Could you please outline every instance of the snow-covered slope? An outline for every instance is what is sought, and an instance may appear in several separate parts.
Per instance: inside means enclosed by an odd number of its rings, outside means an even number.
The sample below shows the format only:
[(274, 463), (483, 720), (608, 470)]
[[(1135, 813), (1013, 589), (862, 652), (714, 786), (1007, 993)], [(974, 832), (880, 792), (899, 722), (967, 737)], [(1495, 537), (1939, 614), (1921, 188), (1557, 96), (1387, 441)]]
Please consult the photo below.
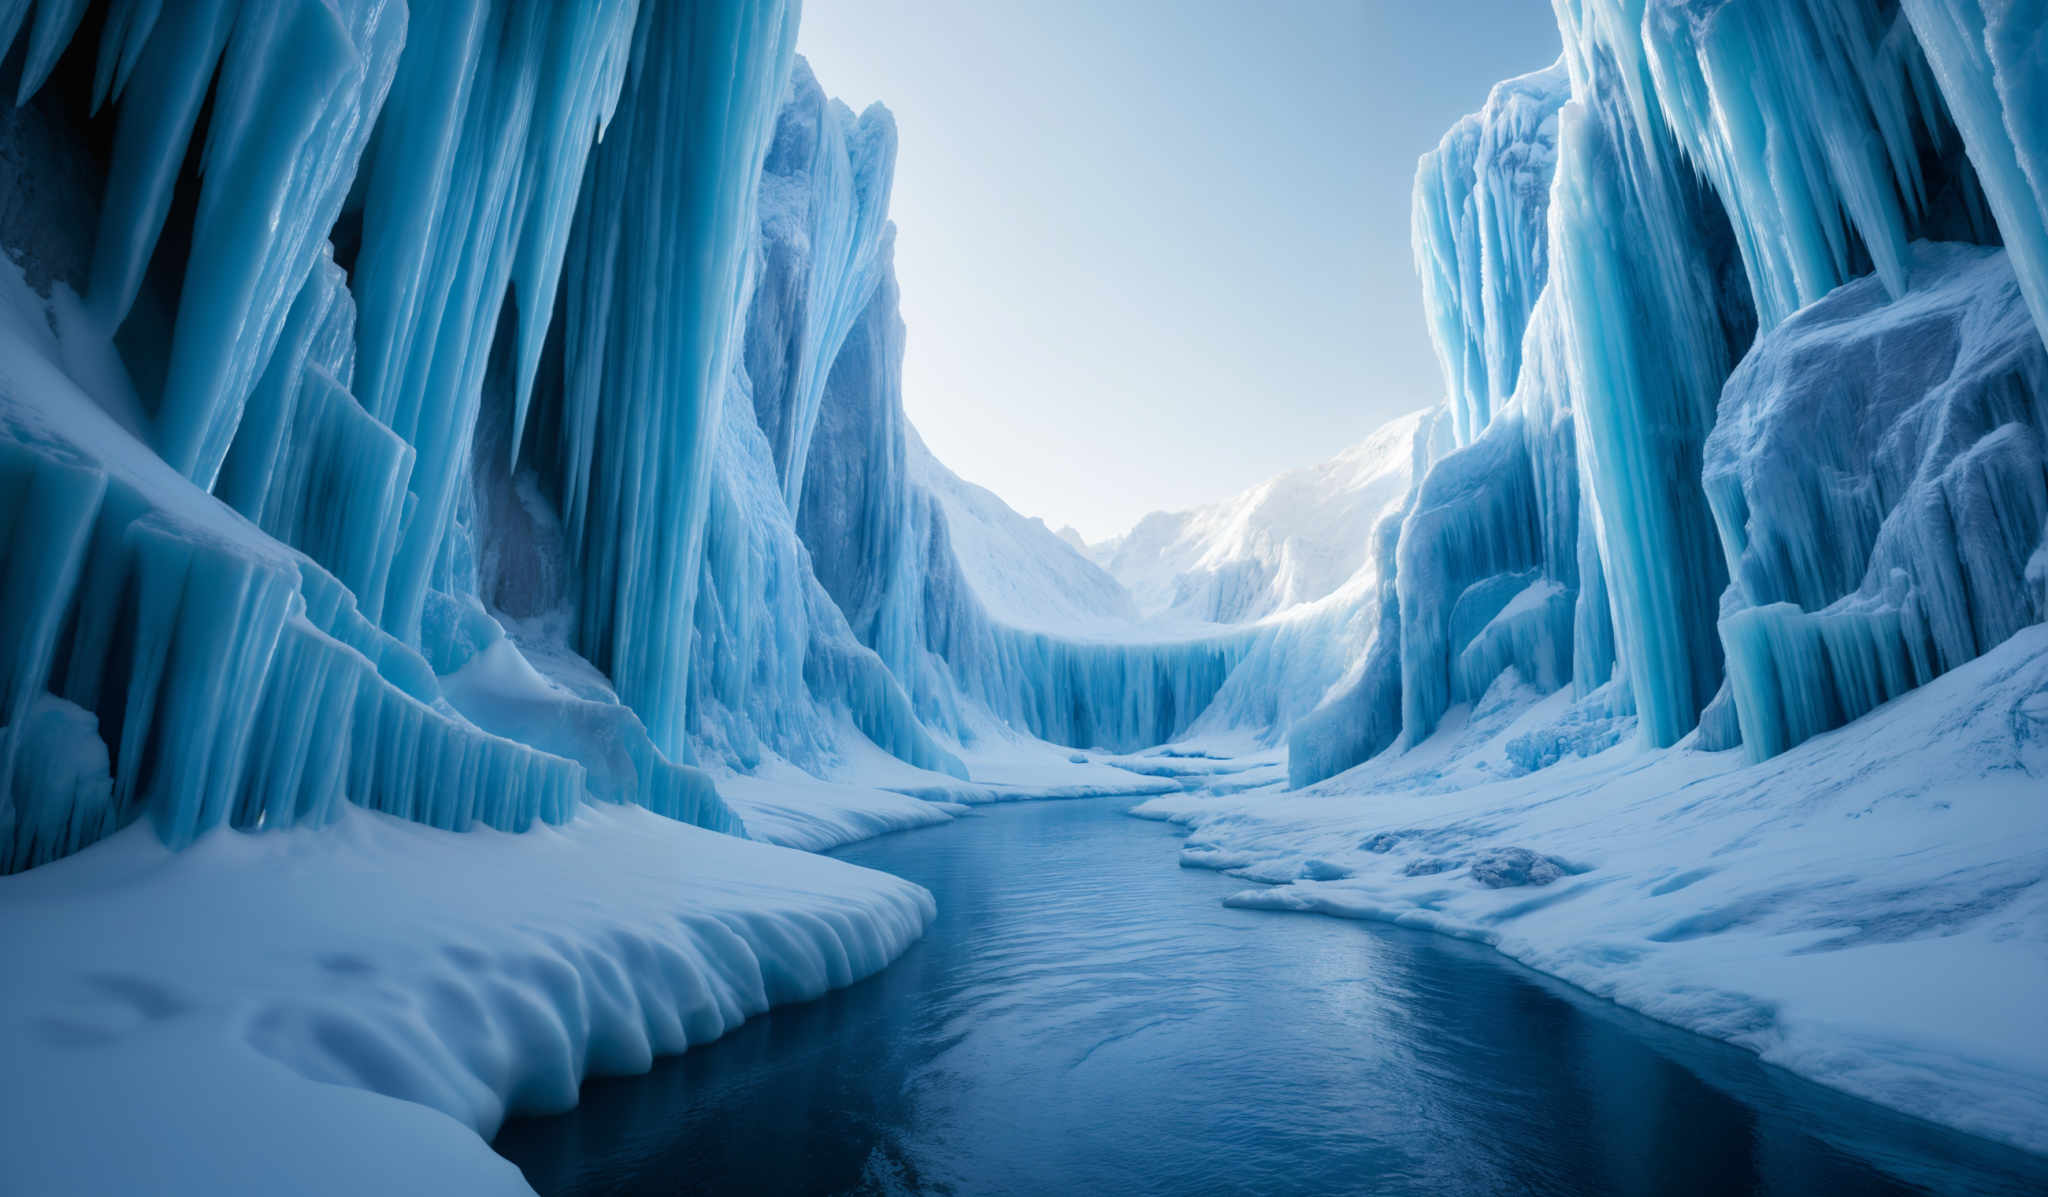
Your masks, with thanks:
[(1408, 490), (1411, 443), (1424, 414), (1419, 411), (1390, 422), (1363, 441), (1323, 463), (1284, 472), (1235, 496), (1189, 511), (1149, 514), (1122, 536), (1092, 549), (1109, 572), (1129, 590), (1142, 614), (1223, 623), (1249, 622), (1332, 594), (1367, 564), (1371, 529)]
[(934, 457), (912, 428), (907, 430), (908, 477), (935, 497), (946, 520), (948, 537), (964, 579), (993, 618), (1019, 628), (1078, 634), (1129, 635), (1138, 618), (1138, 609), (1122, 585), (1039, 519), (1022, 517), (989, 490), (961, 479)]

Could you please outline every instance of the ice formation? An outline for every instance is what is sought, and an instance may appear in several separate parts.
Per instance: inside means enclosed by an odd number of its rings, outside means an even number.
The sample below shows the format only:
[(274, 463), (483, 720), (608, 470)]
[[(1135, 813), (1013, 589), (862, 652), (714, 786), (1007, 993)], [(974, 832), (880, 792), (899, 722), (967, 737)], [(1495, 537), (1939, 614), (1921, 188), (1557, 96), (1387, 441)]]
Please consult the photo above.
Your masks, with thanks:
[(1749, 752), (1759, 759), (1855, 717), (1987, 651), (2048, 612), (2025, 575), (2048, 522), (2048, 360), (2004, 251), (1916, 242), (1898, 298), (1876, 277), (1844, 285), (1763, 336), (1726, 385), (1703, 479), (1729, 552), (1732, 583), (1720, 623), (1736, 710)]
[(1523, 332), (1548, 274), (1547, 199), (1555, 166), (1557, 113), (1571, 94), (1563, 63), (1496, 85), (1482, 110), (1460, 121), (1418, 165), (1414, 188), (1413, 239), (1427, 315), (1448, 388), (1448, 403), (1458, 444), (1470, 444), (1515, 389), (1520, 370)]
[[(876, 748), (911, 767), (964, 780), (963, 748), (1014, 735), (1121, 750), (1172, 739), (1200, 719), (1256, 637), (1234, 626), (1142, 632), (1115, 580), (929, 460), (901, 412), (889, 197), (897, 139), (886, 108), (854, 117), (793, 56), (794, 4), (468, 3), (108, 4), (47, 3), (11, 5), (1, 24), (20, 70), (8, 149), (31, 166), (7, 211), (10, 372), (6, 380), (7, 603), (28, 633), (6, 656), (0, 782), (10, 871), (68, 854), (145, 813), (174, 846), (221, 824), (250, 828), (326, 822), (348, 800), (451, 829), (566, 821), (586, 799), (635, 803), (708, 827), (739, 830), (708, 773), (796, 767), (825, 777)], [(112, 149), (97, 157), (78, 129), (105, 125)]]
[[(7, 868), (59, 856), (145, 812), (174, 846), (223, 823), (249, 828), (328, 819), (341, 796), (444, 828), (565, 820), (586, 797), (633, 802), (712, 827), (734, 827), (705, 776), (678, 764), (686, 635), (677, 643), (670, 614), (694, 596), (708, 447), (721, 398), (761, 156), (792, 53), (795, 10), (773, 5), (589, 6), (202, 3), (169, 7), (121, 1), (104, 11), (98, 49), (74, 44), (84, 5), (13, 5), (7, 40), (28, 31), (14, 127), (61, 131), (104, 102), (115, 107), (105, 175), (74, 157), (72, 194), (53, 187), (12, 210), (6, 241), (25, 263), (12, 282), (6, 449), (12, 552), (4, 587), (32, 634), (7, 654)], [(505, 452), (515, 458), (551, 328), (564, 346), (545, 407), (605, 436), (551, 435), (570, 539), (585, 587), (573, 643), (611, 673), (621, 695), (576, 693), (530, 670), (470, 664), (516, 654), (478, 598), (479, 531), (471, 451), (484, 395), (512, 395)], [(107, 751), (111, 798), (20, 747), (25, 717), (54, 700), (93, 718)], [(612, 524), (622, 482), (670, 505), (659, 527)], [(90, 269), (40, 256), (96, 209)], [(653, 475), (624, 473), (626, 447), (663, 454)], [(641, 204), (651, 177), (691, 202)], [(631, 306), (635, 321), (609, 319), (614, 300)], [(630, 234), (634, 255), (603, 252)]]
[[(1354, 663), (1351, 682), (1294, 730), (1292, 775), (1299, 785), (1356, 764), (1391, 744), (1426, 740), (1449, 708), (1476, 703), (1499, 675), (1584, 698), (1616, 679), (1610, 706), (1637, 714), (1643, 741), (1774, 754), (1951, 669), (2043, 617), (2042, 407), (2043, 93), (2048, 77), (2041, 6), (1956, 0), (1557, 0), (1566, 55), (1557, 68), (1506, 82), (1417, 166), (1414, 249), (1456, 446), (1419, 475), (1387, 569), (1394, 591), (1379, 638)], [(1815, 432), (1846, 424), (1855, 434), (1815, 446)]]

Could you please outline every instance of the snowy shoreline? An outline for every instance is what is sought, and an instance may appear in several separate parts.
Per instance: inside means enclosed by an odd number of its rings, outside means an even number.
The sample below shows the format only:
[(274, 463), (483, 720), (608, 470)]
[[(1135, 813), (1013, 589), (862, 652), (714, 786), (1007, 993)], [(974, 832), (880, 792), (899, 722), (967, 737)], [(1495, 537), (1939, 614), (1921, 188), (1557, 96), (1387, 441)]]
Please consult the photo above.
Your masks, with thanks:
[(490, 1150), (489, 1139), (506, 1116), (570, 1108), (587, 1076), (644, 1073), (655, 1059), (716, 1038), (770, 1007), (814, 998), (875, 973), (920, 937), (936, 911), (930, 894), (911, 882), (828, 858), (735, 839), (629, 807), (588, 806), (567, 824), (520, 833), (440, 831), (350, 807), (330, 826), (250, 835), (221, 829), (174, 854), (140, 823), (70, 858), (0, 881), (0, 942), (11, 976), (0, 1006), (0, 1054), (10, 1061), (11, 1082), (0, 1099), (0, 1140), (12, 1182), (27, 1192), (528, 1192), (517, 1170)]
[(1523, 965), (1662, 1022), (1742, 1047), (1801, 1076), (1912, 1116), (2037, 1154), (2048, 1154), (2048, 1047), (2037, 1032), (2048, 1002), (2048, 885), (2048, 645), (2048, 629), (2032, 629), (1960, 670), (1760, 766), (1737, 754), (1617, 747), (1517, 778), (1504, 746), (1559, 716), (1562, 696), (1538, 702), (1505, 686), (1472, 717), (1407, 754), (1391, 753), (1307, 792), (1161, 796), (1132, 812), (1189, 829), (1180, 862), (1261, 883), (1226, 899), (1227, 904), (1389, 922), (1483, 943)]

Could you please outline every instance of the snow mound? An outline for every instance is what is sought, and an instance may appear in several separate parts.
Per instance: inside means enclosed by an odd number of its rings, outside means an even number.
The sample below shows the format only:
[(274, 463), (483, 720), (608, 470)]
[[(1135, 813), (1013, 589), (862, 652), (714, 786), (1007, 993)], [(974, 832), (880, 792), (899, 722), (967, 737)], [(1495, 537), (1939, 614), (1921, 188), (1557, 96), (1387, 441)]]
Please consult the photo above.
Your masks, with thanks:
[[(0, 882), (0, 949), (9, 961), (0, 1039), (11, 1077), (0, 1102), (0, 1145), (12, 1184), (25, 1192), (274, 1192), (525, 1191), (518, 1174), (485, 1143), (508, 1114), (566, 1110), (585, 1076), (642, 1073), (655, 1058), (715, 1038), (773, 1004), (810, 999), (876, 972), (922, 934), (936, 907), (920, 886), (838, 861), (731, 838), (629, 808), (588, 808), (573, 823), (523, 834), (443, 832), (353, 809), (330, 827), (251, 836), (219, 831), (174, 854), (137, 826), (74, 856)], [(95, 1127), (92, 1150), (79, 1150), (82, 1126)], [(194, 937), (192, 927), (237, 929)]]

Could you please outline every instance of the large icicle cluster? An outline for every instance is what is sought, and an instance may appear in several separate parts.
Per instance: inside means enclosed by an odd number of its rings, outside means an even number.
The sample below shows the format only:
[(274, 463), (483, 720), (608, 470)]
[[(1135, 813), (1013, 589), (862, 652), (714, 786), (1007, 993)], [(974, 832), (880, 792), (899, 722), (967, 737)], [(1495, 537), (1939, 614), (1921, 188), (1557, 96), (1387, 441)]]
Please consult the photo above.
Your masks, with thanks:
[(1291, 772), (1297, 785), (1331, 774), (1395, 742), (1426, 738), (1451, 704), (1475, 701), (1504, 670), (1544, 690), (1570, 681), (1582, 698), (1617, 676), (1608, 709), (1635, 708), (1648, 743), (1725, 747), (1742, 738), (1757, 757), (1781, 751), (1980, 654), (2048, 613), (2042, 355), (2048, 251), (2048, 9), (2035, 0), (1555, 0), (1566, 56), (1560, 69), (1506, 82), (1417, 167), (1415, 253), (1458, 446), (1420, 479), (1397, 537), (1384, 627), (1345, 690), (1296, 731)]
[(1461, 120), (1418, 165), (1413, 196), (1414, 248), (1432, 337), (1445, 374), (1454, 434), (1459, 445), (1471, 443), (1515, 389), (1520, 370), (1523, 330), (1548, 274), (1547, 199), (1555, 166), (1557, 112), (1569, 97), (1569, 78), (1562, 64), (1497, 84), (1481, 111)]
[[(142, 814), (175, 846), (221, 823), (250, 828), (323, 820), (343, 798), (447, 828), (563, 820), (587, 797), (630, 802), (719, 829), (735, 827), (705, 775), (681, 765), (685, 672), (712, 437), (731, 364), (760, 163), (791, 58), (796, 11), (786, 3), (542, 4), (508, 0), (426, 5), (347, 0), (43, 3), (0, 12), (0, 46), (21, 69), (8, 134), (58, 151), (4, 214), (7, 369), (0, 379), (0, 472), (8, 559), (0, 596), (26, 633), (0, 650), (0, 868), (19, 869), (73, 850)], [(529, 529), (479, 501), (490, 482), (507, 491), (535, 393), (547, 394), (552, 473), (520, 491), (564, 493), (574, 642), (612, 673), (618, 690), (561, 644), (536, 649), (550, 676), (535, 671), (486, 608), (480, 581), (532, 546), (490, 539)], [(482, 469), (477, 431), (486, 393), (506, 408)], [(73, 129), (108, 128), (112, 150), (95, 160)], [(89, 270), (62, 251), (93, 224)]]
[[(655, 5), (645, 10), (620, 113), (592, 162), (576, 224), (566, 283), (563, 384), (554, 435), (556, 478), (581, 587), (576, 644), (641, 715), (664, 753), (683, 753), (692, 604), (696, 596), (713, 447), (729, 375), (761, 161), (793, 55), (795, 11), (780, 5)], [(763, 47), (734, 59), (729, 46)]]

